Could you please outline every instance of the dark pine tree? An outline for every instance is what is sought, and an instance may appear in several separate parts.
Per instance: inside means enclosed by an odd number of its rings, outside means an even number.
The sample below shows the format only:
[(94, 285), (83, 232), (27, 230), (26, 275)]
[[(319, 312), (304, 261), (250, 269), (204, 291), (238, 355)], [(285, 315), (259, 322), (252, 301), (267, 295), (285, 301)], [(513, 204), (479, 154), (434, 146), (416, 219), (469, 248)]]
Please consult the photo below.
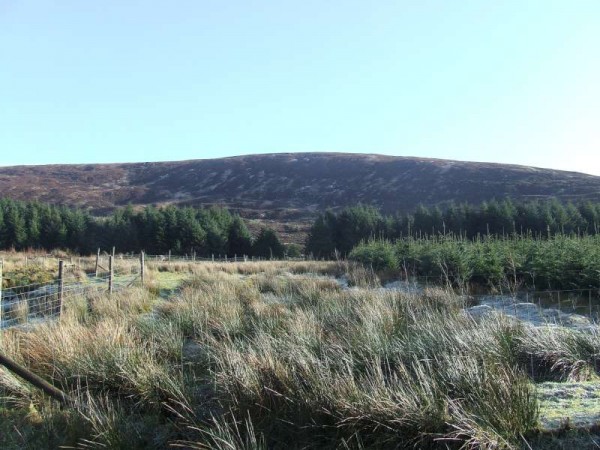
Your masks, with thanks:
[(269, 228), (262, 228), (259, 234), (253, 244), (253, 254), (260, 257), (272, 259), (275, 258), (283, 258), (284, 256), (285, 250), (275, 231)]
[(235, 215), (229, 227), (228, 234), (228, 255), (230, 256), (239, 255), (237, 256), (250, 255), (252, 251), (252, 242), (250, 232), (241, 217)]

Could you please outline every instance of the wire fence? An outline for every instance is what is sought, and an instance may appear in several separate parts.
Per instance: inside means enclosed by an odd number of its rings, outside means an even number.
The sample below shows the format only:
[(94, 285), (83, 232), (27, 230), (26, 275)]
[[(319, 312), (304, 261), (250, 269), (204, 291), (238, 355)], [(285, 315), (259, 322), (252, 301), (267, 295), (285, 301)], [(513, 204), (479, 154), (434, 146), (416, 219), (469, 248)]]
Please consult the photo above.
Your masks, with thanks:
[[(84, 270), (84, 266), (73, 263), (66, 263), (62, 260), (58, 261), (58, 276), (54, 278), (32, 283), (17, 283), (9, 278), (3, 278), (3, 263), (0, 259), (0, 329), (42, 321), (59, 317), (62, 312), (63, 305), (71, 299), (109, 292), (109, 293), (132, 286), (137, 283), (141, 283), (143, 276), (143, 266), (120, 267), (114, 270), (112, 257), (109, 257), (108, 269), (101, 270), (97, 267), (92, 270)], [(1, 287), (5, 280), (7, 287)]]
[(539, 324), (545, 324), (552, 323), (566, 326), (583, 327), (596, 323), (600, 317), (600, 297), (597, 290), (579, 290), (529, 291), (510, 294), (494, 294), (469, 296), (470, 302), (476, 306), (502, 311), (506, 315), (513, 316), (526, 321)]
[[(179, 263), (201, 262), (228, 263), (262, 261), (270, 259), (245, 255), (215, 255), (200, 257), (193, 251), (184, 255), (172, 255), (171, 253), (155, 255), (129, 253), (115, 255), (114, 247), (112, 253), (97, 251), (95, 258), (68, 257), (61, 259), (56, 255), (48, 254), (25, 256), (23, 267), (35, 266), (46, 268), (58, 265), (58, 276), (32, 283), (22, 282), (16, 283), (12, 280), (2, 276), (2, 262), (0, 258), (0, 329), (59, 317), (64, 303), (72, 298), (90, 295), (96, 293), (111, 292), (144, 283), (144, 268), (146, 263)], [(296, 260), (299, 258), (285, 258), (289, 260)], [(1, 287), (6, 280), (7, 286)]]
[[(171, 255), (121, 254), (116, 256), (98, 251), (96, 258), (69, 258), (59, 261), (48, 255), (24, 260), (26, 265), (40, 263), (45, 267), (55, 265), (59, 276), (36, 282), (16, 282), (2, 276), (2, 260), (0, 260), (0, 281), (10, 281), (4, 288), (0, 287), (0, 328), (6, 328), (26, 323), (30, 323), (60, 316), (63, 304), (73, 298), (114, 291), (144, 283), (144, 268), (147, 263), (210, 262), (219, 263), (261, 261), (259, 257), (238, 256), (230, 257), (217, 255), (210, 258), (198, 257), (194, 254), (175, 256)], [(445, 286), (453, 288), (458, 294), (466, 297), (470, 306), (482, 306), (481, 310), (485, 311), (487, 307), (528, 320), (563, 323), (570, 320), (573, 314), (583, 315), (597, 322), (600, 317), (600, 288), (551, 290), (522, 289), (519, 285), (507, 283), (497, 286), (494, 293), (487, 292), (478, 294), (455, 288), (461, 283), (446, 274), (435, 276), (411, 276), (405, 272), (401, 274), (402, 289), (417, 290), (434, 286)]]
[[(473, 290), (468, 288), (459, 287), (446, 277), (440, 276), (403, 276), (401, 280), (394, 281), (386, 285), (391, 288), (413, 293), (421, 292), (428, 288), (439, 287), (446, 288), (463, 298), (468, 308), (476, 313), (484, 313), (491, 310), (500, 311), (507, 315), (538, 324), (545, 324), (552, 323), (569, 326), (586, 326), (600, 321), (600, 289), (595, 287), (571, 289), (535, 289), (512, 285), (499, 285), (485, 289), (480, 286)], [(585, 316), (584, 320), (573, 316)]]
[[(209, 256), (199, 256), (194, 253), (192, 254), (177, 255), (165, 254), (144, 254), (146, 262), (209, 262), (226, 263), (249, 262), (254, 262), (272, 260), (272, 258), (267, 258), (258, 256), (240, 255), (235, 255), (231, 256), (218, 254)], [(132, 253), (115, 255), (115, 258), (119, 260), (139, 260), (141, 254)], [(277, 258), (277, 260), (296, 261), (307, 260), (303, 257), (289, 257)], [(103, 261), (108, 257), (108, 253), (100, 256)]]

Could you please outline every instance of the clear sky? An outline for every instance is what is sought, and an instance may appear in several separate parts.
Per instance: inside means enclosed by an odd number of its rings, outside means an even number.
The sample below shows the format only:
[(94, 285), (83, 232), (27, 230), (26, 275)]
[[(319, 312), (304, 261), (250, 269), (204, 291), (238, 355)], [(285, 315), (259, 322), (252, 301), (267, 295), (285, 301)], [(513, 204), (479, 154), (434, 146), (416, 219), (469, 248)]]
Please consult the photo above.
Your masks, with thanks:
[(436, 1), (346, 1), (158, 0), (0, 0), (0, 165), (178, 160), (273, 152), (326, 151), (373, 153), (512, 163), (600, 174), (600, 0)]

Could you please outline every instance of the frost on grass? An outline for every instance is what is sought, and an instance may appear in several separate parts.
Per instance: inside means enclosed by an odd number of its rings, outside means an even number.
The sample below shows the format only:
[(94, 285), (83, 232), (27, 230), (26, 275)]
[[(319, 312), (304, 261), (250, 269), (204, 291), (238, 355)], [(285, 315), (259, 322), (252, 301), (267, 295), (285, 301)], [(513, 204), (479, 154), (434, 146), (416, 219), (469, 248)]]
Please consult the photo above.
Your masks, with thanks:
[(564, 428), (590, 428), (596, 426), (600, 423), (600, 380), (591, 382), (562, 383), (548, 382), (537, 384), (538, 394), (540, 402), (540, 425), (543, 430), (554, 430)]

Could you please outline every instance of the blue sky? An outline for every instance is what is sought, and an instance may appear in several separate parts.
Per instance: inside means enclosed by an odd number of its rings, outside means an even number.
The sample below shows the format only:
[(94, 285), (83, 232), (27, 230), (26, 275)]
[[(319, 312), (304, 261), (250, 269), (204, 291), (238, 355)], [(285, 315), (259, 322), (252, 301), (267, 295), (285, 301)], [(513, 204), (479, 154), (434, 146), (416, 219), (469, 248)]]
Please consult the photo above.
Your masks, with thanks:
[(273, 152), (328, 151), (375, 153), (522, 164), (600, 174), (600, 42), (600, 1), (376, 1), (162, 1), (0, 0), (0, 165), (178, 160)]

